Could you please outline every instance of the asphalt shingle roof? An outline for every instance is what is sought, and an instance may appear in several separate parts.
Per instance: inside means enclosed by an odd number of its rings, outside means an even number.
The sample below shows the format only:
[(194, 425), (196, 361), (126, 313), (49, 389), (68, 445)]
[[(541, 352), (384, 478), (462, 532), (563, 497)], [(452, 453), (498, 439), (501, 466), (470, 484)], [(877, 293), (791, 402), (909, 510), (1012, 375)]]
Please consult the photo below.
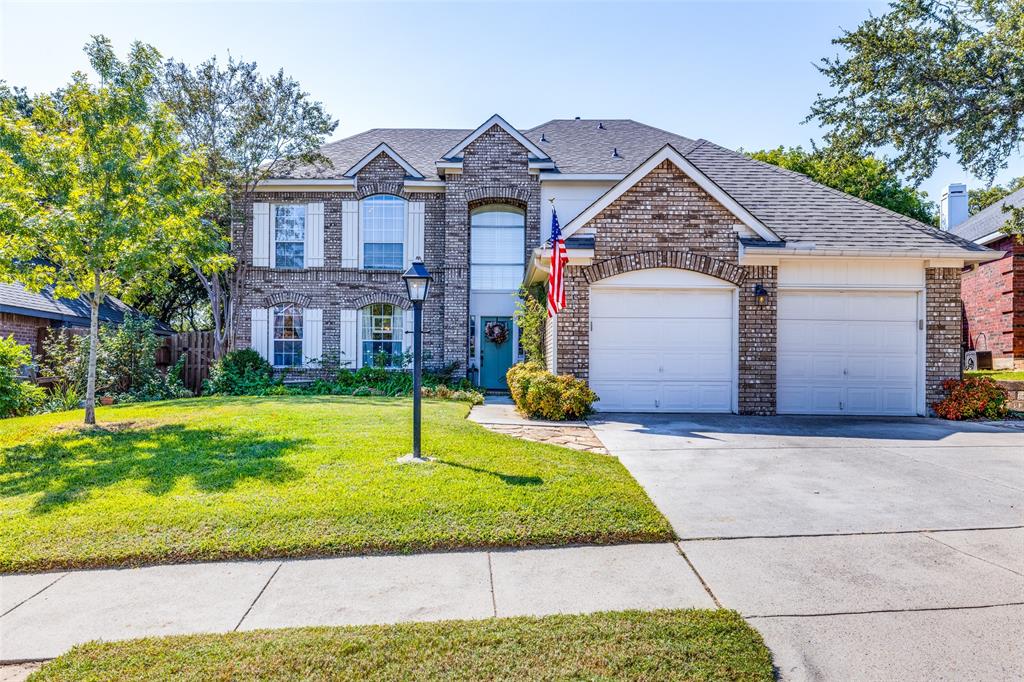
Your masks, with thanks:
[(954, 226), (950, 231), (963, 238), (972, 241), (977, 240), (1000, 230), (1009, 216), (1001, 210), (1007, 204), (1019, 208), (1024, 206), (1024, 187), (985, 208), (958, 225)]
[(966, 249), (973, 251), (985, 251), (981, 247), (959, 237), (813, 181), (804, 175), (752, 159), (740, 153), (704, 141), (682, 155), (786, 242), (811, 242), (818, 249), (880, 250), (931, 250)]
[[(559, 172), (564, 174), (583, 173), (629, 173), (667, 143), (672, 144), (678, 151), (683, 152), (695, 143), (691, 139), (628, 119), (614, 120), (590, 120), (561, 119), (550, 121), (523, 132), (525, 136), (546, 152), (556, 163)], [(613, 150), (618, 152), (618, 157), (613, 156)]]
[[(18, 283), (0, 283), (0, 310), (64, 321), (76, 325), (89, 325), (90, 309), (88, 301), (83, 297), (77, 299), (55, 298), (51, 289), (47, 288), (37, 293), (30, 292)], [(100, 307), (99, 314), (100, 322), (119, 324), (128, 313), (141, 314), (140, 311), (109, 295)], [(159, 320), (156, 324), (158, 331), (170, 333), (174, 330)]]
[(439, 180), (435, 164), (442, 155), (460, 142), (473, 131), (464, 129), (441, 129), (377, 128), (324, 145), (320, 150), (333, 164), (332, 168), (317, 169), (311, 166), (302, 166), (290, 173), (288, 177), (307, 179), (339, 179), (344, 177), (344, 173), (382, 142), (388, 145), (428, 180)]
[[(778, 236), (788, 242), (811, 242), (818, 249), (874, 250), (879, 252), (905, 250), (935, 251), (987, 251), (972, 242), (817, 183), (803, 175), (767, 164), (703, 140), (695, 140), (627, 119), (556, 119), (521, 132), (550, 156), (561, 174), (628, 174), (668, 143)], [(330, 169), (298, 168), (289, 178), (342, 178), (346, 170), (384, 141), (428, 180), (439, 179), (435, 165), (442, 155), (474, 131), (466, 129), (400, 129), (375, 129), (325, 145), (321, 150), (335, 165)]]

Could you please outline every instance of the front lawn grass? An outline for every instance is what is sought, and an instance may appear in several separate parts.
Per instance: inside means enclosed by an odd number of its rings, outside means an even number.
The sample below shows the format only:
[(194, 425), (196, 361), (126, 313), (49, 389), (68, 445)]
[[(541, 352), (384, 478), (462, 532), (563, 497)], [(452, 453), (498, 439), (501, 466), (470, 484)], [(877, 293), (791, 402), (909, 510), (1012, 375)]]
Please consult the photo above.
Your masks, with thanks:
[(219, 559), (413, 551), (476, 547), (670, 540), (673, 536), (669, 525), (616, 458), (524, 441), (491, 432), (465, 419), (467, 404), (431, 401), (424, 402), (424, 452), (438, 460), (426, 465), (399, 465), (395, 459), (411, 449), (411, 402), (407, 399), (293, 396), (268, 398), (208, 398), (99, 408), (97, 429), (82, 427), (82, 411), (0, 420), (0, 572)]
[(215, 635), (180, 636), (81, 645), (47, 664), (31, 677), (30, 681), (143, 679), (230, 680), (509, 680), (524, 679), (773, 681), (772, 659), (760, 636), (733, 611), (688, 610), (684, 611), (620, 612), (538, 618), (517, 618), (357, 627), (271, 630)]
[(1013, 381), (1024, 381), (1024, 371), (1006, 370), (978, 370), (974, 371), (964, 371), (965, 376), (987, 377), (994, 380)]

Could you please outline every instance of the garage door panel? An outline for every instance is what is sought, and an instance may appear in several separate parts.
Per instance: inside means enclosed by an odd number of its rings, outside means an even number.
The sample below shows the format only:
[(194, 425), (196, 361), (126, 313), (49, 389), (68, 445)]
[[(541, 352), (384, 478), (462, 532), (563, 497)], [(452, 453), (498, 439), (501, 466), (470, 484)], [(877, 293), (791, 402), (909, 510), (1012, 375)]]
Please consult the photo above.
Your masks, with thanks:
[(626, 411), (731, 412), (734, 393), (734, 346), (733, 293), (731, 289), (699, 290), (620, 290), (597, 287), (591, 290), (590, 383), (601, 399), (594, 408), (604, 411)]
[(918, 378), (920, 369), (917, 320), (918, 311), (917, 294), (909, 292), (781, 292), (779, 300), (778, 411), (785, 413), (912, 415), (917, 413)]

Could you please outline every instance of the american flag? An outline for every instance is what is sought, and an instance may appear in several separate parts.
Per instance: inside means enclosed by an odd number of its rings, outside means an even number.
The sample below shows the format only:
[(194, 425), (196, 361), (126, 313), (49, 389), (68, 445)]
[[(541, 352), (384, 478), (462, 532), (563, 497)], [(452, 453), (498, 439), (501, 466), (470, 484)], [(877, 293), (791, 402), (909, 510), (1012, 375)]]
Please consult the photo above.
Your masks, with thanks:
[(548, 285), (547, 310), (549, 317), (553, 317), (566, 306), (566, 299), (564, 283), (564, 269), (568, 261), (568, 257), (564, 240), (561, 234), (556, 212), (552, 206), (551, 246), (552, 251)]

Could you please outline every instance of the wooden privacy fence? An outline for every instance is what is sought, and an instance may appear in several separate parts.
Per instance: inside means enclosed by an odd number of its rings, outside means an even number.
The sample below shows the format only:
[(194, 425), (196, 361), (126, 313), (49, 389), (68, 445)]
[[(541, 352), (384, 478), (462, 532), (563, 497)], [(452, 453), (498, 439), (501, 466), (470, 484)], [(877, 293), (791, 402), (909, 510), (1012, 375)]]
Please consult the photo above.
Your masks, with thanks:
[(160, 370), (165, 371), (173, 367), (181, 355), (185, 355), (186, 359), (182, 371), (182, 379), (185, 386), (198, 395), (201, 391), (204, 380), (208, 378), (213, 357), (213, 332), (209, 331), (197, 332), (178, 333), (165, 338), (164, 344), (157, 352), (157, 365)]

